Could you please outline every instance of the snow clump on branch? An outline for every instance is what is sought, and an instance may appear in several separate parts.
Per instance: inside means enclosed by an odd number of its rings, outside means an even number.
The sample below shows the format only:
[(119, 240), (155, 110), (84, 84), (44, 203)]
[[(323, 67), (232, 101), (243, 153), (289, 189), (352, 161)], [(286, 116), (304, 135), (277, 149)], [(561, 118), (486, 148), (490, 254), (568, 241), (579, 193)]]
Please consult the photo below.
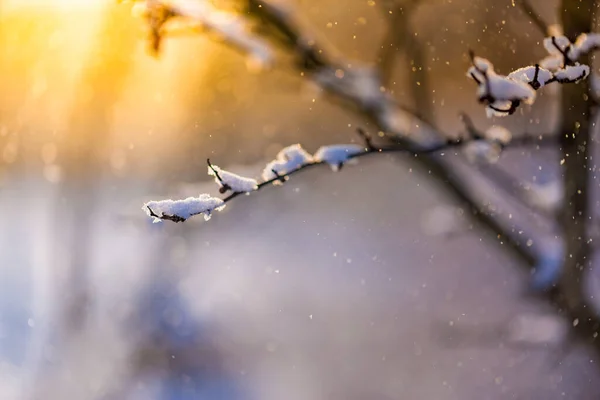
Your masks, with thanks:
[[(305, 164), (309, 164), (313, 162), (313, 157), (299, 144), (295, 144), (284, 148), (277, 155), (276, 159), (268, 163), (265, 167), (262, 174), (263, 180), (268, 181), (272, 180), (287, 174), (292, 171), (299, 168)], [(282, 183), (278, 181), (274, 181), (273, 184)]]
[(469, 68), (467, 75), (477, 83), (478, 87), (477, 93), (479, 102), (484, 103), (493, 113), (506, 114), (512, 114), (520, 104), (522, 102), (529, 104), (533, 103), (535, 99), (535, 90), (523, 80), (497, 74), (489, 60), (472, 55), (472, 60), (473, 66)]
[(590, 73), (589, 66), (576, 62), (579, 58), (593, 50), (600, 48), (600, 34), (581, 34), (573, 45), (568, 38), (562, 35), (545, 38), (543, 44), (549, 55), (533, 66), (527, 66), (516, 70), (505, 76), (496, 73), (490, 61), (470, 53), (472, 64), (468, 71), (467, 76), (474, 80), (478, 86), (477, 93), (479, 102), (486, 104), (486, 113), (488, 117), (512, 115), (522, 103), (532, 104), (536, 98), (535, 91), (552, 82), (565, 83), (575, 83), (588, 77)]
[(340, 144), (341, 145), (335, 145), (323, 146), (318, 149), (314, 156), (314, 162), (324, 162), (330, 165), (334, 171), (339, 170), (343, 165), (349, 161), (350, 157), (354, 156), (365, 151), (365, 148), (362, 146), (351, 144), (344, 145)]
[(158, 201), (151, 201), (144, 204), (143, 208), (149, 216), (154, 218), (152, 221), (156, 223), (166, 219), (176, 222), (182, 222), (194, 215), (203, 214), (206, 221), (209, 220), (213, 211), (221, 211), (225, 206), (223, 199), (212, 197), (207, 194), (202, 194), (198, 197), (191, 197), (181, 200), (172, 200), (170, 199)]
[(215, 177), (215, 181), (219, 186), (220, 193), (224, 193), (229, 190), (235, 193), (247, 193), (258, 189), (258, 184), (255, 179), (244, 177), (222, 169), (219, 167), (210, 163), (208, 159), (208, 174)]

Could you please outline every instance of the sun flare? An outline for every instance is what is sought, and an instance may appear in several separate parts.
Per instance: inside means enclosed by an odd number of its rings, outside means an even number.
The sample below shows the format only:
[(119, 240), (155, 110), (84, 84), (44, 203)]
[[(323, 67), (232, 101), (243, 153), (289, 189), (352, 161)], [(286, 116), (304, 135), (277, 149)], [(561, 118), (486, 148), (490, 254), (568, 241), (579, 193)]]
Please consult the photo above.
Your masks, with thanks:
[(5, 11), (15, 10), (32, 7), (46, 9), (66, 10), (73, 9), (83, 9), (98, 8), (110, 2), (112, 0), (0, 0), (0, 3)]

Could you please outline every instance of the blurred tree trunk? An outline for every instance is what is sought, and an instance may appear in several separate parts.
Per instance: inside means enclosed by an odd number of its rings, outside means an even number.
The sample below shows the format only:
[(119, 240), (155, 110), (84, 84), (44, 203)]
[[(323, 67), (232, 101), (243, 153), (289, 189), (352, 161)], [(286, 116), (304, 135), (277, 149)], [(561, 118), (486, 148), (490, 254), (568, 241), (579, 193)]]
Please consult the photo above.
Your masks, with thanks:
[(57, 221), (56, 226), (62, 227), (67, 237), (57, 237), (56, 247), (60, 249), (57, 268), (63, 272), (64, 291), (58, 293), (66, 298), (59, 299), (59, 304), (65, 304), (63, 323), (66, 329), (80, 327), (84, 320), (89, 299), (88, 269), (91, 261), (90, 255), (96, 193), (106, 159), (110, 134), (110, 120), (113, 107), (120, 97), (126, 79), (132, 68), (132, 55), (139, 41), (139, 35), (133, 31), (124, 32), (125, 28), (131, 30), (131, 18), (127, 9), (116, 5), (108, 6), (104, 9), (95, 42), (91, 44), (91, 51), (79, 81), (67, 132), (62, 142), (64, 177), (59, 195), (59, 204), (55, 214)]
[[(590, 82), (588, 78), (575, 85), (562, 85), (560, 134), (561, 160), (565, 191), (565, 204), (561, 222), (564, 230), (565, 254), (564, 272), (560, 283), (564, 298), (570, 309), (581, 310), (582, 323), (585, 314), (594, 310), (582, 310), (585, 291), (585, 274), (591, 266), (591, 256), (586, 227), (590, 221), (590, 180), (588, 163), (592, 142), (591, 138), (594, 125), (594, 106), (590, 96)], [(563, 0), (561, 6), (561, 18), (565, 35), (574, 41), (577, 35), (593, 31), (594, 15), (597, 5), (595, 0)], [(587, 56), (580, 59), (580, 63), (590, 65), (590, 60)]]
[(400, 56), (405, 60), (402, 70), (409, 71), (407, 83), (415, 111), (421, 118), (430, 124), (434, 122), (434, 113), (426, 61), (427, 50), (418, 38), (418, 33), (413, 30), (411, 21), (420, 4), (420, 0), (409, 0), (401, 2), (393, 2), (389, 5), (383, 5), (384, 16), (387, 20), (388, 30), (384, 38), (378, 62), (380, 67), (382, 82), (389, 89), (393, 83), (394, 74), (397, 70), (396, 57)]

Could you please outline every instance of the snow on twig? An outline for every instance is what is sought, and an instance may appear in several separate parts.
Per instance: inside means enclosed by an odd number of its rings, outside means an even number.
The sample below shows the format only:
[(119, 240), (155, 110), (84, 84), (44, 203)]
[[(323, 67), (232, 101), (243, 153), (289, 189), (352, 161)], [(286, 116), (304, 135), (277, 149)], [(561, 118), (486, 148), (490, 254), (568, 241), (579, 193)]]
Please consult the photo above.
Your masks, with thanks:
[(228, 171), (226, 171), (215, 165), (211, 164), (210, 159), (207, 159), (208, 169), (208, 174), (215, 177), (215, 181), (219, 186), (219, 192), (224, 193), (230, 190), (235, 193), (247, 193), (256, 190), (258, 186), (257, 181), (254, 179), (241, 176)]
[[(279, 178), (298, 168), (302, 167), (303, 165), (313, 163), (313, 158), (309, 153), (304, 150), (300, 144), (294, 144), (283, 149), (279, 152), (275, 160), (268, 163), (265, 167), (262, 174), (262, 178), (266, 181)], [(281, 180), (275, 180), (274, 183), (282, 183)]]
[[(226, 178), (223, 170), (209, 163), (209, 174), (215, 177), (215, 181), (221, 188), (228, 184), (229, 188), (233, 193), (222, 199), (215, 198), (203, 193), (199, 198), (191, 197), (184, 200), (173, 200), (151, 201), (145, 204), (143, 208), (149, 216), (153, 217), (155, 222), (159, 220), (167, 220), (175, 222), (183, 222), (190, 217), (199, 214), (204, 214), (206, 219), (210, 218), (212, 211), (222, 209), (226, 203), (247, 192), (241, 189), (249, 189), (256, 191), (274, 184), (282, 184), (292, 175), (312, 167), (325, 164), (333, 166), (336, 171), (342, 166), (353, 162), (357, 159), (366, 155), (399, 152), (417, 155), (422, 154), (430, 154), (443, 151), (450, 148), (490, 144), (498, 148), (498, 156), (503, 147), (499, 144), (498, 135), (490, 135), (489, 139), (481, 135), (473, 135), (469, 140), (440, 142), (428, 147), (415, 147), (404, 144), (396, 144), (384, 146), (376, 146), (371, 142), (371, 138), (361, 129), (358, 134), (366, 141), (367, 146), (361, 146), (356, 144), (323, 146), (312, 156), (298, 144), (289, 146), (281, 150), (278, 154), (277, 159), (268, 163), (263, 172), (263, 181), (250, 188), (250, 181), (253, 185), (257, 181), (249, 180), (243, 182), (243, 188), (240, 179), (250, 179), (237, 176)], [(536, 143), (529, 138), (525, 137), (520, 140), (512, 140), (513, 145)]]
[(352, 160), (351, 157), (362, 152), (366, 149), (362, 146), (351, 144), (345, 145), (339, 144), (341, 145), (333, 145), (323, 146), (318, 149), (314, 156), (314, 160), (318, 162), (324, 162), (330, 165), (334, 171), (338, 170), (347, 162)]
[(477, 93), (479, 102), (485, 104), (487, 117), (512, 115), (522, 103), (531, 104), (536, 100), (535, 91), (553, 82), (564, 83), (575, 83), (588, 77), (590, 72), (589, 66), (576, 62), (579, 58), (593, 50), (600, 48), (600, 34), (581, 34), (573, 45), (566, 36), (552, 36), (544, 39), (543, 44), (549, 55), (541, 60), (538, 64), (517, 69), (506, 76), (498, 74), (490, 61), (470, 53), (472, 65), (466, 75), (477, 83)]
[(151, 201), (144, 204), (143, 208), (149, 216), (153, 218), (153, 222), (160, 222), (163, 220), (170, 220), (174, 222), (182, 222), (191, 217), (203, 213), (205, 220), (209, 220), (213, 211), (220, 211), (225, 207), (225, 203), (222, 199), (213, 197), (207, 194), (202, 194), (197, 197), (191, 197), (181, 200), (171, 200)]

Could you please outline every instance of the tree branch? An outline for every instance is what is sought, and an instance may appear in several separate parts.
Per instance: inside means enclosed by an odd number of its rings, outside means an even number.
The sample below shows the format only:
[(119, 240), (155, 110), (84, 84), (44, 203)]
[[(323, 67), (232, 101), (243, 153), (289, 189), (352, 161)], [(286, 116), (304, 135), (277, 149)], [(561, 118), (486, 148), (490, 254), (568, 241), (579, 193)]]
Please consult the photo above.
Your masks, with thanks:
[[(345, 106), (367, 118), (381, 131), (386, 133), (395, 144), (409, 149), (440, 146), (446, 145), (445, 135), (412, 114), (400, 108), (395, 100), (380, 90), (381, 82), (377, 75), (369, 69), (352, 68), (348, 67), (350, 63), (338, 57), (333, 57), (322, 47), (318, 45), (312, 35), (302, 30), (291, 9), (265, 0), (248, 0), (248, 16), (256, 19), (277, 43), (295, 55), (297, 61), (295, 65), (326, 92), (343, 101)], [(414, 159), (456, 197), (467, 204), (482, 224), (492, 231), (494, 236), (506, 238), (516, 252), (527, 264), (531, 264), (534, 258), (530, 249), (524, 249), (518, 238), (511, 238), (515, 232), (506, 228), (485, 213), (474, 196), (460, 178), (451, 173), (450, 168), (445, 160), (433, 154), (422, 154)]]
[(356, 67), (357, 63), (344, 60), (339, 56), (333, 56), (313, 39), (314, 35), (302, 31), (292, 11), (265, 0), (248, 0), (250, 16), (256, 18), (265, 25), (265, 29), (271, 28), (274, 38), (284, 47), (296, 56), (296, 66), (317, 84), (324, 91), (342, 101), (345, 106), (368, 117), (383, 131), (393, 135), (406, 137), (410, 142), (431, 143), (435, 139), (439, 140), (439, 132), (412, 113), (400, 107), (390, 95), (381, 91), (382, 82), (377, 72), (369, 68)]

